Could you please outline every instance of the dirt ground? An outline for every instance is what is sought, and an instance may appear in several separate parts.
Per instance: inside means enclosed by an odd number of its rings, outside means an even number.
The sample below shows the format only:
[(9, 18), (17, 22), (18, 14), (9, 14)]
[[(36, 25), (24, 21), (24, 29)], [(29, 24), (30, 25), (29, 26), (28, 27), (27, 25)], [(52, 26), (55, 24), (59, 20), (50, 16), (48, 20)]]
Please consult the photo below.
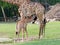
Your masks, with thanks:
[(0, 44), (1, 45), (13, 45), (11, 44)]
[[(36, 36), (31, 36), (30, 38), (29, 36), (27, 40), (25, 37), (24, 41), (22, 41), (22, 39), (21, 37), (19, 41), (19, 38), (17, 41), (17, 38), (11, 39), (9, 38), (0, 38), (0, 42), (3, 42), (2, 43), (0, 43), (0, 45), (13, 45), (11, 44), (14, 43), (12, 44), (20, 42), (25, 42), (29, 41), (38, 40), (38, 37)], [(8, 42), (5, 41), (9, 41), (13, 40), (12, 41), (12, 43), (8, 43)], [(6, 42), (6, 43), (4, 43), (5, 42)]]

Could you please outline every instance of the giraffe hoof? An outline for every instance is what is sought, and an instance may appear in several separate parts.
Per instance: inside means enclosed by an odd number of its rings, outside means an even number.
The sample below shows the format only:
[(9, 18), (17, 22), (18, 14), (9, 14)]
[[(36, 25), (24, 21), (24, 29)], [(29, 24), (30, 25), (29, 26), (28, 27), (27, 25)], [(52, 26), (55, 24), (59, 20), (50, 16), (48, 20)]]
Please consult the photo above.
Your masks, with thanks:
[(43, 37), (43, 35), (41, 35), (40, 38), (41, 40)]

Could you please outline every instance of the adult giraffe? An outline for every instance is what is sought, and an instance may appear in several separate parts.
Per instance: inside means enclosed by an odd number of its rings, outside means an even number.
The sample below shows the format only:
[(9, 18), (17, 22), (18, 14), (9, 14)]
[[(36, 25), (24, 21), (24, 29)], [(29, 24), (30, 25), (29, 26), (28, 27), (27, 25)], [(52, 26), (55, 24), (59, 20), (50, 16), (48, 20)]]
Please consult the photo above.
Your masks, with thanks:
[(24, 15), (22, 17), (21, 15), (21, 20), (22, 20), (24, 16), (29, 16), (35, 14), (36, 14), (37, 18), (38, 17), (40, 24), (39, 34), (39, 38), (43, 38), (42, 37), (44, 31), (45, 23), (44, 16), (45, 18), (44, 14), (44, 10), (45, 10), (43, 6), (39, 3), (35, 2), (31, 2), (30, 0), (1, 0), (9, 3), (15, 4), (20, 7), (19, 8), (18, 10), (20, 14), (20, 11), (22, 11)]

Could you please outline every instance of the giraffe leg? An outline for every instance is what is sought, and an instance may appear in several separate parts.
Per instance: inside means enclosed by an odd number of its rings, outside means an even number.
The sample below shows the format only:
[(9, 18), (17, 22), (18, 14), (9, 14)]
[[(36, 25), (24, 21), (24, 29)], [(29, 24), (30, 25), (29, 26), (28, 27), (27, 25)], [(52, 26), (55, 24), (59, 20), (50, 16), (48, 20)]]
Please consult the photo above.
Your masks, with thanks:
[(46, 19), (42, 22), (44, 22), (43, 25), (43, 34), (45, 38), (45, 29), (46, 23)]
[(20, 28), (19, 27), (19, 23), (17, 23), (16, 26), (16, 35), (18, 39), (19, 37), (19, 32)]
[(24, 29), (22, 29), (22, 43), (24, 40)]
[(46, 24), (44, 24), (43, 30), (43, 34), (45, 38), (45, 28)]
[(40, 38), (41, 32), (41, 28), (40, 26), (39, 33), (39, 40)]
[(39, 40), (40, 38), (41, 33), (41, 29), (40, 27), (39, 34)]
[(45, 27), (43, 25), (43, 36), (45, 36)]
[(40, 23), (40, 27), (39, 36), (40, 40), (43, 36), (43, 25), (44, 24)]
[(28, 27), (25, 27), (26, 37), (27, 40), (28, 38), (28, 33), (26, 28)]

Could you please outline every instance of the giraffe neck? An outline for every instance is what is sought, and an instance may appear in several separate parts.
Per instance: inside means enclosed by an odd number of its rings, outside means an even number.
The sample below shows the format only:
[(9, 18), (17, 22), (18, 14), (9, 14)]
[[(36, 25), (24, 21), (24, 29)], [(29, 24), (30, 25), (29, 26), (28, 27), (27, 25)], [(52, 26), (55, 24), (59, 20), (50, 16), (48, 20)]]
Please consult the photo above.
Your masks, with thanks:
[(22, 5), (25, 1), (27, 3), (31, 1), (29, 0), (3, 0), (1, 1), (7, 2), (12, 4), (16, 4), (18, 6)]

